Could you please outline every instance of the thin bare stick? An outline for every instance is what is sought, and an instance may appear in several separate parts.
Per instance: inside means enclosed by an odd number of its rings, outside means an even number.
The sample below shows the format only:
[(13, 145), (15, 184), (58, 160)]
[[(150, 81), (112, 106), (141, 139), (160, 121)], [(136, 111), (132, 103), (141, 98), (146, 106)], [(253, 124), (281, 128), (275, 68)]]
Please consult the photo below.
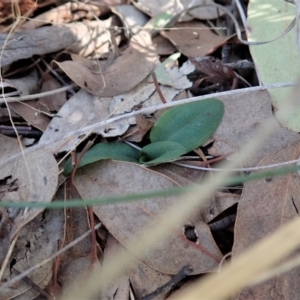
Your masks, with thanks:
[(249, 32), (247, 25), (247, 19), (246, 17), (242, 6), (240, 0), (234, 0), (239, 12), (240, 16), (241, 19), (245, 30), (248, 36)]
[(75, 157), (76, 158), (74, 167), (73, 168), (70, 179), (71, 185), (72, 186), (74, 186), (74, 180), (77, 168), (82, 158), (89, 149), (93, 146), (95, 139), (94, 137), (93, 141), (88, 141), (88, 142), (77, 158)]
[[(269, 165), (263, 166), (252, 167), (246, 168), (238, 168), (230, 169), (230, 171), (235, 172), (235, 171), (246, 172), (256, 171), (260, 170), (264, 170), (268, 169), (281, 167), (284, 166), (295, 163), (299, 163), (300, 161), (300, 159), (295, 159), (297, 160), (293, 160), (276, 164)], [(173, 164), (180, 166), (181, 166), (192, 169), (208, 171), (217, 171), (217, 172), (221, 171), (225, 171), (225, 169), (219, 168), (210, 168), (195, 166), (185, 164), (181, 163), (173, 162)]]
[[(54, 300), (54, 298), (49, 294), (32, 281), (31, 279), (26, 276), (22, 279), (28, 286), (35, 290), (43, 296), (48, 300)], [(18, 275), (22, 274), (19, 271), (14, 268), (13, 267), (13, 271)]]
[[(46, 96), (52, 95), (66, 91), (71, 89), (77, 85), (75, 84), (70, 84), (70, 85), (60, 88), (46, 92), (33, 94), (32, 95), (28, 95), (21, 97), (16, 98), (12, 97), (5, 97), (6, 98), (6, 102), (16, 102), (22, 101), (31, 100)], [(5, 102), (3, 99), (4, 99), (4, 97), (0, 97), (0, 104), (6, 103)]]
[(171, 289), (172, 288), (191, 273), (193, 270), (191, 266), (187, 265), (188, 266), (184, 266), (172, 279), (162, 286), (158, 288), (153, 292), (143, 297), (142, 300), (149, 300), (153, 299)]
[(163, 103), (167, 103), (167, 102), (159, 86), (155, 72), (153, 72), (152, 75), (153, 81), (157, 92), (162, 102)]

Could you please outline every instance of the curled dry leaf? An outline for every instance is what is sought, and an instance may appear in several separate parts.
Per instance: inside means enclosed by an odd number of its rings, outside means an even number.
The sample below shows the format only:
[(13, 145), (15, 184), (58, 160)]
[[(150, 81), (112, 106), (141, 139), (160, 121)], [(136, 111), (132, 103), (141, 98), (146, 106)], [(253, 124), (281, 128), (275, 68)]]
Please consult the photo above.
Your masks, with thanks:
[[(1, 168), (0, 171), (0, 176), (2, 187), (1, 200), (15, 202), (13, 201), (30, 202), (50, 202), (57, 187), (58, 167), (53, 155), (48, 151), (44, 149), (41, 149), (37, 151), (26, 155), (13, 163)], [(23, 214), (16, 211), (12, 215), (13, 222), (10, 234), (10, 238), (13, 238), (17, 231), (43, 211), (43, 209), (32, 209)], [(0, 134), (1, 158), (0, 162), (20, 151), (18, 143), (14, 140), (1, 135)]]
[(196, 57), (203, 56), (212, 52), (227, 41), (229, 37), (223, 36), (219, 36), (211, 32), (211, 29), (200, 22), (196, 21), (191, 21), (186, 23), (176, 23), (172, 28), (172, 30), (167, 30), (160, 32), (163, 36), (169, 39), (180, 52), (189, 57)]
[[(183, 233), (184, 228), (180, 225), (163, 240), (157, 242), (154, 249), (146, 253), (141, 257), (135, 252), (135, 245), (132, 241), (140, 235), (146, 227), (159, 218), (163, 217), (163, 213), (180, 200), (179, 196), (167, 196), (162, 198), (149, 199), (137, 202), (131, 202), (94, 207), (94, 212), (104, 224), (109, 231), (119, 242), (151, 268), (162, 273), (169, 274), (176, 274), (183, 266), (190, 265), (194, 268), (194, 274), (204, 273), (216, 267), (222, 258), (222, 256), (212, 237), (208, 227), (200, 218), (199, 214), (185, 221), (193, 226), (193, 221), (197, 219), (194, 225), (198, 238), (197, 242), (193, 242), (187, 239)], [(109, 161), (102, 161), (78, 170), (75, 180), (75, 184), (80, 194), (83, 199), (90, 199), (110, 196), (123, 195), (148, 191), (165, 189), (178, 186), (175, 182), (160, 174), (132, 163)]]
[(200, 72), (200, 76), (204, 77), (206, 81), (213, 83), (223, 83), (232, 84), (233, 79), (236, 78), (236, 75), (232, 68), (226, 65), (224, 65), (222, 61), (214, 57), (198, 57), (196, 58), (190, 58), (191, 63), (195, 66), (195, 70), (199, 72)]
[[(214, 142), (213, 147), (208, 151), (212, 155), (221, 156), (232, 151), (237, 152), (248, 141), (256, 135), (265, 120), (272, 117), (271, 101), (268, 91), (264, 90), (265, 91), (260, 91), (223, 96), (217, 97), (224, 103), (225, 111), (221, 124), (213, 135)], [(253, 167), (258, 164), (258, 162), (266, 156), (286, 146), (295, 141), (299, 141), (299, 134), (291, 131), (278, 124), (269, 138), (261, 142), (260, 147), (243, 163), (247, 167)]]
[(133, 36), (127, 49), (125, 49), (107, 69), (96, 72), (84, 66), (78, 62), (66, 61), (61, 63), (57, 63), (60, 68), (78, 85), (92, 94), (98, 96), (107, 97), (116, 96), (131, 90), (150, 74), (158, 62), (158, 57), (152, 44), (151, 38), (149, 33), (145, 31), (140, 31), (137, 35)]
[[(285, 175), (266, 178), (256, 181), (251, 181), (245, 184), (238, 209), (237, 218), (235, 228), (235, 240), (233, 250), (233, 260), (256, 242), (268, 235), (272, 233), (282, 225), (294, 218), (299, 218), (300, 202), (300, 196), (299, 192), (300, 186), (299, 175), (296, 171)], [(293, 299), (300, 294), (299, 284), (300, 268), (297, 267), (281, 275), (261, 283), (258, 285), (244, 289), (235, 299), (247, 299), (250, 297), (256, 299), (265, 299), (265, 295), (276, 298)], [(258, 166), (263, 166), (298, 159), (300, 155), (300, 143), (298, 141), (266, 157)], [(299, 255), (299, 250), (297, 255), (295, 252), (293, 256)]]
[(148, 22), (149, 18), (149, 17), (133, 6), (128, 4), (123, 4), (125, 5), (119, 5), (115, 6), (112, 8), (112, 12), (118, 15), (123, 23), (123, 27), (125, 27), (125, 33), (128, 38), (130, 38), (132, 34), (133, 35), (138, 33), (143, 26)]

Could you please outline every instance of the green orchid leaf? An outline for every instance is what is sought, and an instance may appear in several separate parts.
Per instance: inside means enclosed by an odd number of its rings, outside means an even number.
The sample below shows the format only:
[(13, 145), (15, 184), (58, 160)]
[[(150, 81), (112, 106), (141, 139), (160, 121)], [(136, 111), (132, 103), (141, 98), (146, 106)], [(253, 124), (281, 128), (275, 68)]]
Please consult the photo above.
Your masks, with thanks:
[(210, 136), (214, 133), (220, 124), (224, 113), (224, 104), (219, 100), (211, 98), (212, 99), (203, 100), (177, 106), (170, 109), (163, 114), (160, 117), (153, 127), (150, 133), (150, 137), (151, 143), (166, 141), (171, 141), (179, 144), (186, 149), (186, 153), (195, 149), (207, 141)]
[[(104, 144), (106, 143), (100, 143), (96, 145), (86, 152), (79, 163), (78, 168), (82, 167), (86, 165), (100, 160), (107, 159), (118, 160), (123, 161), (134, 162), (138, 163), (140, 155), (140, 151), (129, 146), (127, 144), (114, 142), (115, 143)], [(64, 172), (63, 172), (65, 176), (69, 175), (72, 170), (71, 158), (66, 163), (64, 168)]]
[(177, 143), (170, 141), (162, 141), (160, 142), (155, 142), (148, 145), (143, 148), (142, 147), (140, 158), (140, 163), (144, 163), (148, 165), (158, 164), (167, 162), (176, 158), (188, 152), (186, 150), (184, 147)]

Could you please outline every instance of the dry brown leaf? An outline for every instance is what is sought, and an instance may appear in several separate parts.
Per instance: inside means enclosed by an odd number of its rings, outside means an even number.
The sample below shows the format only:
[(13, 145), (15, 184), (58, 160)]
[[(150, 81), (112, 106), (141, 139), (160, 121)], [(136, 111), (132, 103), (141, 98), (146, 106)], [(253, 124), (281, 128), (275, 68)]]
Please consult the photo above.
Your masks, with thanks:
[(108, 97), (119, 95), (129, 91), (146, 78), (156, 65), (158, 61), (158, 57), (152, 44), (150, 34), (145, 31), (141, 31), (132, 38), (128, 47), (109, 67), (104, 70), (100, 70), (96, 72), (88, 68), (77, 62), (67, 61), (60, 63), (56, 62), (60, 68), (78, 85), (92, 94), (97, 96)]
[(4, 160), (3, 161), (10, 157), (10, 156), (18, 153), (19, 152), (19, 148), (18, 144), (15, 139), (2, 135), (0, 135), (0, 150), (1, 156), (0, 160)]
[[(130, 112), (137, 108), (157, 107), (156, 106), (163, 103), (157, 92), (154, 84), (148, 83), (145, 81), (143, 81), (133, 89), (126, 93), (113, 97), (109, 107), (111, 115), (124, 114), (122, 113)], [(164, 86), (160, 86), (161, 91), (165, 98), (166, 102), (172, 102), (173, 100), (181, 91), (179, 88), (175, 89), (172, 87)], [(154, 108), (153, 113), (157, 110)], [(151, 112), (147, 113), (151, 115)], [(132, 121), (131, 123), (136, 123)]]
[[(161, 109), (152, 114), (142, 115), (138, 115), (135, 117), (136, 121), (136, 125), (130, 126), (128, 130), (126, 132), (122, 137), (122, 139), (133, 142), (141, 142), (144, 136), (151, 128), (161, 115), (163, 113), (167, 110), (165, 109)], [(161, 98), (157, 100), (161, 101)]]
[(210, 28), (206, 26), (202, 23), (197, 21), (191, 21), (186, 23), (176, 23), (171, 30), (162, 31), (161, 34), (165, 37), (169, 39), (180, 52), (189, 57), (196, 57), (203, 56), (212, 52), (217, 48), (225, 43), (229, 38), (225, 36), (219, 36), (212, 33)]
[[(14, 189), (9, 188), (1, 194), (2, 201), (39, 202), (50, 202), (57, 187), (58, 171), (58, 167), (56, 161), (51, 153), (43, 148), (37, 151), (24, 156), (26, 160), (22, 157), (14, 162), (0, 169), (0, 178), (3, 186), (9, 187), (14, 183)], [(10, 233), (12, 239), (16, 232), (40, 213), (44, 210), (41, 208), (29, 210), (24, 214), (18, 214), (17, 216), (13, 216), (13, 222), (12, 229)], [(20, 151), (18, 143), (14, 140), (1, 135), (0, 136), (0, 143), (2, 150), (0, 162)]]
[[(52, 95), (44, 96), (40, 98), (39, 99), (37, 103), (38, 107), (42, 108), (43, 107), (45, 111), (50, 113), (57, 112), (61, 109), (62, 106), (66, 103), (67, 99), (66, 92), (63, 92)], [(44, 80), (41, 88), (41, 92), (45, 92), (54, 90), (60, 88), (61, 88), (61, 86), (57, 81), (56, 79), (49, 75), (44, 76)]]
[(148, 131), (151, 129), (155, 122), (152, 118), (149, 119), (142, 115), (138, 115), (137, 117), (136, 115), (136, 121), (137, 125), (135, 126), (131, 126), (123, 136), (122, 138), (127, 140), (128, 141), (137, 142), (141, 142)]
[[(43, 143), (48, 142), (45, 148), (49, 150), (53, 153), (57, 153), (63, 151), (68, 151), (74, 147), (82, 138), (81, 136), (75, 136), (66, 140), (50, 143), (51, 140), (55, 140), (59, 136), (71, 132), (84, 126), (96, 123), (105, 120), (109, 115), (109, 105), (112, 98), (100, 98), (92, 95), (84, 90), (81, 90), (68, 100), (58, 113), (56, 118), (53, 118), (38, 143)], [(93, 131), (104, 136), (118, 136), (124, 134), (130, 125), (126, 119), (112, 123), (107, 126), (103, 126)]]
[[(222, 156), (232, 151), (237, 152), (248, 141), (256, 135), (265, 120), (272, 117), (271, 101), (267, 90), (236, 94), (228, 96), (220, 96), (217, 98), (224, 103), (225, 108), (225, 112), (220, 126), (212, 137), (215, 141), (213, 147), (209, 151), (210, 155)], [(258, 150), (247, 159), (244, 163), (245, 166), (252, 167), (258, 164), (258, 162), (266, 156), (286, 146), (295, 141), (299, 141), (299, 134), (291, 131), (283, 127), (278, 123), (272, 134), (269, 138), (262, 142)]]
[(36, 68), (33, 69), (33, 70), (25, 75), (21, 76), (22, 77), (18, 76), (14, 78), (8, 78), (10, 79), (5, 78), (0, 84), (1, 91), (2, 93), (4, 89), (10, 87), (11, 91), (15, 91), (19, 92), (19, 95), (22, 96), (29, 95), (34, 93), (38, 91), (38, 84), (39, 76)]
[(124, 5), (119, 5), (112, 7), (112, 12), (118, 15), (122, 21), (123, 25), (126, 29), (125, 34), (129, 37), (134, 34), (137, 34), (144, 25), (148, 22), (149, 18), (149, 17), (144, 14), (133, 6), (128, 4), (122, 4)]
[[(8, 109), (6, 108), (0, 108), (0, 122), (5, 122), (10, 121)], [(12, 111), (10, 112), (13, 120), (21, 121), (21, 119), (17, 114)]]
[(204, 77), (206, 82), (207, 81), (213, 83), (223, 83), (232, 84), (233, 79), (236, 78), (236, 75), (232, 68), (226, 65), (220, 60), (214, 57), (199, 57), (195, 58), (190, 58), (191, 63), (195, 66), (195, 70), (201, 72), (202, 76), (201, 77), (205, 76)]
[(35, 101), (26, 101), (25, 103), (21, 102), (20, 103), (16, 102), (7, 104), (9, 108), (19, 115), (26, 121), (31, 125), (35, 127), (44, 132), (49, 124), (50, 123), (50, 119), (43, 114), (44, 113), (39, 112), (39, 107), (37, 102)]
[(240, 201), (240, 195), (236, 194), (229, 193), (225, 193), (217, 192), (215, 196), (215, 197), (214, 201), (207, 202), (205, 206), (201, 209), (201, 218), (202, 218), (204, 222), (208, 223), (218, 216), (227, 209)]
[(90, 3), (74, 2), (68, 2), (49, 10), (32, 18), (25, 23), (19, 28), (22, 30), (31, 30), (38, 27), (48, 24), (57, 25), (65, 23), (73, 22), (83, 18), (90, 19), (94, 19), (95, 16), (100, 16), (109, 13), (109, 8), (104, 5), (98, 6)]
[[(137, 299), (141, 299), (148, 294), (152, 293), (158, 288), (162, 286), (168, 282), (172, 277), (169, 275), (160, 273), (154, 270), (141, 262), (136, 260), (136, 264), (131, 267), (127, 272), (129, 276), (132, 287), (135, 295)], [(164, 300), (166, 295), (167, 291), (166, 292), (156, 296), (154, 300)]]
[[(109, 283), (105, 289), (100, 292), (100, 299), (108, 299), (125, 300), (129, 299), (130, 281), (127, 273), (124, 273), (119, 276), (113, 281)], [(125, 250), (110, 233), (107, 238), (106, 246), (104, 252), (104, 256), (103, 263), (104, 267), (110, 260), (114, 258), (115, 254), (120, 250), (125, 251)]]
[[(282, 225), (294, 218), (299, 217), (300, 201), (300, 196), (299, 191), (300, 187), (299, 174), (296, 172), (285, 175), (262, 179), (258, 181), (251, 181), (245, 184), (241, 200), (240, 200), (235, 228), (235, 240), (233, 250), (233, 259), (259, 240), (272, 233)], [(298, 267), (258, 285), (244, 289), (235, 299), (265, 299), (268, 297), (276, 299), (296, 299), (300, 293), (299, 284), (300, 268)], [(298, 159), (300, 155), (300, 143), (296, 142), (266, 157), (258, 166), (263, 166)]]
[(16, 14), (12, 12), (16, 11), (16, 4), (18, 7), (19, 13), (23, 16), (29, 17), (37, 8), (37, 2), (30, 0), (21, 0), (17, 2), (15, 2), (7, 0), (1, 0), (0, 3), (0, 23), (4, 22), (8, 19), (16, 18)]
[[(11, 263), (6, 270), (3, 279), (4, 282), (8, 281), (17, 275), (14, 271), (14, 269), (21, 273), (48, 258), (58, 250), (58, 242), (63, 239), (64, 231), (64, 215), (62, 210), (47, 210), (44, 214), (37, 217), (21, 229), (19, 236), (10, 260)], [(9, 299), (13, 298), (26, 299), (32, 299), (40, 295), (37, 291), (31, 288), (23, 281), (19, 281), (11, 287), (1, 288), (0, 297), (2, 299)], [(50, 281), (52, 277), (53, 268), (53, 262), (51, 261), (35, 269), (28, 277), (41, 288), (44, 289)]]
[[(70, 44), (65, 50), (70, 52), (78, 54), (85, 57), (94, 58), (98, 59), (100, 55), (102, 56), (110, 52), (111, 43), (111, 39), (115, 39), (117, 44), (119, 43), (121, 39), (117, 29), (111, 29), (120, 26), (120, 22), (117, 16), (113, 16), (105, 20), (90, 21), (86, 20), (84, 23), (72, 23), (64, 26), (70, 26), (70, 28), (74, 33), (77, 37), (76, 43)], [(110, 30), (106, 29), (110, 27)], [(76, 26), (78, 24), (81, 26)]]
[[(193, 0), (192, 4), (193, 6), (200, 5), (211, 4), (206, 6), (196, 8), (188, 12), (188, 15), (193, 17), (194, 18), (202, 20), (208, 20), (215, 19), (224, 13), (219, 11), (216, 7), (212, 6), (214, 4), (214, 0)], [(181, 2), (184, 6), (186, 8), (191, 3), (190, 0), (181, 0)], [(183, 18), (185, 17), (184, 15)]]
[[(141, 299), (169, 281), (172, 277), (169, 275), (163, 274), (156, 271), (141, 262), (131, 255), (133, 262), (127, 270), (127, 272), (122, 274), (119, 278), (109, 285), (109, 287), (101, 294), (101, 299), (116, 299), (111, 295), (116, 295), (119, 297), (127, 293), (127, 291), (130, 282), (134, 295), (137, 299)], [(104, 253), (104, 259), (103, 264), (106, 264), (108, 259), (114, 259), (114, 256), (121, 251), (129, 252), (109, 233), (106, 246)], [(161, 300), (165, 299), (165, 292), (154, 299)], [(128, 296), (124, 299), (128, 300)]]
[[(61, 262), (58, 274), (58, 282), (62, 290), (61, 292), (70, 287), (78, 288), (78, 280), (80, 280), (86, 275), (87, 277), (93, 265), (93, 262), (91, 258), (92, 244), (91, 236), (89, 235), (83, 240), (77, 243), (70, 249), (62, 254), (61, 258)], [(66, 217), (67, 215), (65, 230), (65, 237), (64, 246), (72, 242), (83, 234), (90, 229), (88, 222), (88, 217), (87, 212), (85, 208), (71, 208), (66, 210)], [(71, 196), (78, 199), (78, 196), (73, 195)]]
[(153, 37), (152, 36), (152, 41), (158, 55), (169, 55), (173, 54), (176, 50), (176, 48), (168, 39), (163, 37), (163, 36), (159, 34)]
[[(173, 180), (180, 185), (183, 186), (191, 185), (196, 183), (199, 184), (203, 177), (204, 171), (192, 169), (172, 164), (164, 164), (153, 167), (152, 169), (168, 177)], [(222, 193), (218, 192), (211, 197), (215, 197), (212, 201), (208, 201), (204, 207), (200, 211), (201, 216), (200, 220), (208, 223), (218, 216), (224, 211), (238, 202), (241, 196), (235, 194), (227, 193)], [(194, 165), (186, 161), (183, 163)], [(193, 221), (197, 223), (197, 220)]]
[(80, 281), (84, 277), (86, 278), (91, 270), (91, 259), (89, 255), (85, 255), (81, 256), (78, 256), (71, 261), (72, 260), (62, 262), (60, 270), (58, 277), (58, 282), (62, 284), (62, 288), (68, 290), (66, 289), (71, 288), (75, 291), (78, 291), (79, 286), (78, 285), (79, 279)]
[[(136, 86), (129, 91), (125, 93), (120, 94), (116, 96), (112, 97), (109, 107), (110, 113), (114, 115), (121, 114), (128, 112), (130, 112), (135, 108), (139, 108), (143, 106), (152, 97), (155, 92), (155, 88), (154, 84), (149, 83), (145, 80)], [(150, 104), (149, 106), (161, 103), (161, 99), (157, 101), (153, 101), (155, 102)]]
[[(167, 238), (162, 241), (158, 241), (154, 249), (145, 253), (142, 258), (137, 255), (142, 261), (150, 267), (162, 273), (169, 274), (176, 274), (183, 266), (190, 265), (194, 268), (194, 274), (206, 272), (216, 267), (222, 258), (222, 254), (216, 245), (206, 224), (200, 220), (199, 214), (185, 221), (190, 225), (194, 225), (198, 238), (196, 243), (192, 242), (185, 237), (184, 232), (184, 224), (178, 226)], [(75, 180), (75, 184), (82, 198), (87, 199), (136, 193), (141, 193), (147, 191), (165, 189), (178, 186), (175, 182), (160, 174), (142, 167), (136, 164), (131, 163), (108, 161), (103, 161), (91, 165), (86, 168), (79, 169)], [(161, 217), (166, 210), (172, 205), (180, 201), (180, 197), (174, 196), (151, 199), (130, 203), (131, 202), (94, 207), (95, 213), (114, 237), (133, 254), (135, 254), (135, 245), (131, 241), (141, 233), (145, 227), (150, 225), (150, 223)]]
[[(50, 121), (46, 116), (40, 113), (37, 105), (36, 101), (28, 101), (25, 103), (20, 103), (16, 102), (8, 104), (9, 108), (20, 116), (25, 120), (31, 125), (43, 131), (45, 130)], [(5, 88), (9, 87), (13, 90), (18, 91), (20, 96), (24, 96), (32, 94), (37, 91), (38, 83), (38, 74), (36, 69), (32, 69), (34, 70), (24, 76), (17, 78), (5, 79), (2, 84), (0, 83), (1, 88)]]
[[(182, 186), (185, 186), (197, 183), (197, 184), (200, 183), (203, 177), (204, 173), (204, 171), (192, 169), (172, 164), (162, 164), (164, 165), (160, 165), (152, 167), (151, 169), (164, 175), (175, 181), (177, 183)], [(190, 163), (184, 162), (188, 165)]]
[(198, 279), (197, 277), (195, 278), (192, 277), (180, 287), (180, 289), (171, 292), (173, 293), (168, 297), (167, 296), (166, 300), (183, 299), (185, 298), (185, 293), (191, 288), (192, 288), (197, 281)]
[(89, 58), (87, 58), (77, 54), (66, 52), (68, 51), (63, 51), (58, 54), (52, 62), (51, 66), (55, 69), (58, 69), (56, 62), (62, 62), (66, 61), (71, 60), (80, 64), (92, 70), (93, 72), (98, 73), (102, 70), (105, 69), (106, 63), (106, 61), (100, 60), (93, 60)]

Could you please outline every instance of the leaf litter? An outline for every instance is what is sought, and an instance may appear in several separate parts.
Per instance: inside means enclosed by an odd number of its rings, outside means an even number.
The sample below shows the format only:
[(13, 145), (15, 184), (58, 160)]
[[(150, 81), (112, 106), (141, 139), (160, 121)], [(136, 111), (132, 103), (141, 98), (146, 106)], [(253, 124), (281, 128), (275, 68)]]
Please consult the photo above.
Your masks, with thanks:
[[(79, 170), (75, 179), (76, 187), (83, 199), (89, 199), (101, 196), (125, 194), (136, 192), (141, 192), (146, 189), (151, 190), (158, 190), (177, 186), (175, 182), (160, 174), (143, 168), (135, 164), (120, 162), (105, 161), (100, 163), (94, 164), (89, 169)], [(197, 224), (193, 224), (198, 232), (200, 244), (194, 243), (186, 239), (183, 234), (183, 225), (173, 229), (175, 231), (165, 240), (160, 242), (157, 248), (147, 251), (147, 256), (140, 259), (152, 268), (162, 273), (169, 274), (176, 274), (181, 268), (187, 264), (191, 264), (196, 274), (204, 272), (218, 265), (222, 256), (211, 235), (208, 226), (200, 220), (197, 220)], [(105, 206), (94, 208), (95, 213), (117, 240), (134, 254), (134, 245), (130, 242), (137, 234), (141, 233), (144, 227), (150, 222), (156, 221), (155, 219), (163, 217), (163, 212), (171, 205), (180, 200), (178, 197), (168, 197), (164, 199), (151, 199), (139, 202)], [(132, 180), (139, 183), (134, 190), (130, 183)], [(192, 219), (187, 221), (192, 223)], [(97, 185), (93, 184), (97, 181)], [(205, 265), (202, 261), (206, 261)]]
[[(299, 174), (295, 172), (282, 176), (275, 176), (256, 182), (249, 182), (245, 184), (239, 205), (235, 230), (236, 239), (233, 248), (233, 260), (239, 254), (256, 241), (273, 232), (281, 225), (287, 222), (291, 219), (299, 216), (299, 207), (300, 203), (299, 192)], [(279, 291), (288, 297), (294, 297), (299, 291), (299, 287), (296, 279), (299, 275), (300, 270), (299, 267), (288, 272), (255, 286), (245, 289), (238, 295), (236, 299), (247, 297), (250, 294), (258, 298), (264, 297), (263, 295), (272, 289), (272, 294)], [(300, 146), (298, 141), (268, 156), (261, 161), (259, 165), (267, 165), (295, 159), (298, 159), (300, 155)], [(295, 252), (293, 256), (298, 255)]]
[[(250, 44), (250, 52), (233, 37), (235, 24), (215, 7), (213, 1), (194, 1), (193, 5), (203, 5), (173, 19), (176, 15), (189, 7), (189, 1), (121, 1), (103, 1), (92, 3), (67, 2), (63, 4), (54, 1), (56, 8), (45, 3), (31, 4), (19, 3), (21, 13), (32, 17), (16, 26), (18, 30), (8, 33), (13, 23), (10, 4), (0, 2), (4, 8), (0, 15), (1, 83), (0, 131), (15, 138), (17, 129), (25, 156), (0, 169), (0, 201), (47, 202), (57, 199), (87, 199), (122, 195), (189, 185), (214, 176), (209, 170), (218, 165), (217, 159), (234, 159), (243, 145), (257, 133), (264, 120), (277, 117), (283, 95), (288, 97), (285, 89), (238, 92), (222, 95), (222, 92), (257, 84), (259, 79), (266, 83), (280, 83), (291, 80), (289, 76), (278, 76), (276, 66), (279, 55), (286, 74), (289, 69), (285, 56), (272, 44), (266, 44), (270, 51)], [(141, 299), (154, 291), (161, 292), (156, 299), (168, 299), (172, 293), (173, 288), (182, 290), (181, 285), (172, 285), (172, 280), (187, 266), (191, 267), (193, 275), (209, 273), (219, 268), (226, 254), (232, 252), (232, 261), (249, 246), (297, 214), (297, 172), (282, 176), (247, 183), (243, 186), (221, 186), (201, 210), (194, 211), (184, 224), (176, 224), (164, 240), (156, 241), (154, 249), (146, 249), (143, 256), (136, 254), (134, 240), (149, 224), (164, 218), (164, 212), (182, 199), (177, 196), (93, 207), (89, 209), (75, 209), (57, 210), (0, 208), (0, 261), (8, 260), (1, 281), (7, 281), (47, 258), (98, 223), (103, 224), (93, 238), (77, 244), (52, 263), (47, 263), (27, 276), (50, 297), (59, 297), (69, 285), (76, 288), (80, 272), (87, 274), (97, 265), (106, 263), (107, 256), (113, 257), (117, 248), (131, 253), (135, 264), (100, 294), (100, 298)], [(175, 115), (167, 122), (161, 122), (162, 111), (155, 108), (163, 103), (171, 104), (179, 99), (205, 95), (209, 98), (211, 93), (223, 104), (225, 113), (220, 125), (205, 144), (188, 143), (189, 135), (185, 133), (175, 142), (189, 150), (177, 153), (183, 154), (181, 166), (167, 163), (150, 168), (141, 167), (135, 157), (134, 163), (107, 160), (91, 163), (72, 173), (65, 186), (66, 178), (59, 174), (57, 165), (62, 163), (65, 153), (75, 149), (84, 153), (86, 143), (93, 139), (97, 150), (100, 145), (114, 146), (132, 138), (139, 148), (151, 145), (151, 129), (160, 126), (157, 134), (164, 136), (179, 120)], [(298, 159), (299, 140), (296, 116), (287, 120), (278, 120), (273, 135), (261, 143), (260, 148), (242, 163), (246, 167), (268, 165)], [(297, 269), (286, 274), (242, 291), (234, 299), (241, 299), (254, 294), (262, 300), (271, 288), (278, 290), (288, 299), (298, 294)], [(31, 299), (38, 296), (41, 291), (21, 281), (13, 288), (0, 288), (0, 299), (21, 295), (22, 299)], [(270, 40), (269, 32), (261, 29), (265, 21), (263, 17), (255, 24), (251, 14), (259, 3), (252, 1), (249, 8), (250, 39)], [(21, 151), (16, 140), (0, 135), (0, 164)], [(74, 135), (65, 140), (59, 136), (122, 114), (124, 118), (91, 131), (87, 136)], [(77, 85), (69, 92), (44, 94), (38, 99), (18, 103), (18, 98), (40, 92), (48, 92), (73, 82)], [(294, 40), (288, 34), (276, 43), (297, 51)], [(43, 148), (27, 155), (25, 148), (29, 138)], [(145, 114), (127, 118), (126, 113), (152, 108)], [(113, 156), (115, 149), (102, 154), (101, 158), (120, 159), (121, 155)], [(196, 165), (207, 166), (208, 171), (193, 169)], [(269, 59), (273, 62), (267, 65), (261, 62), (261, 57)], [(235, 15), (239, 11), (233, 4), (230, 8)], [(76, 154), (68, 163), (75, 166)], [(78, 168), (85, 164), (85, 158), (79, 161)], [(184, 113), (184, 106), (178, 106), (178, 111)], [(154, 70), (158, 83), (151, 74)], [(192, 138), (199, 139), (196, 131)], [(260, 71), (257, 75), (252, 65)], [(7, 257), (10, 247), (13, 253)], [(166, 290), (159, 289), (166, 284)]]

